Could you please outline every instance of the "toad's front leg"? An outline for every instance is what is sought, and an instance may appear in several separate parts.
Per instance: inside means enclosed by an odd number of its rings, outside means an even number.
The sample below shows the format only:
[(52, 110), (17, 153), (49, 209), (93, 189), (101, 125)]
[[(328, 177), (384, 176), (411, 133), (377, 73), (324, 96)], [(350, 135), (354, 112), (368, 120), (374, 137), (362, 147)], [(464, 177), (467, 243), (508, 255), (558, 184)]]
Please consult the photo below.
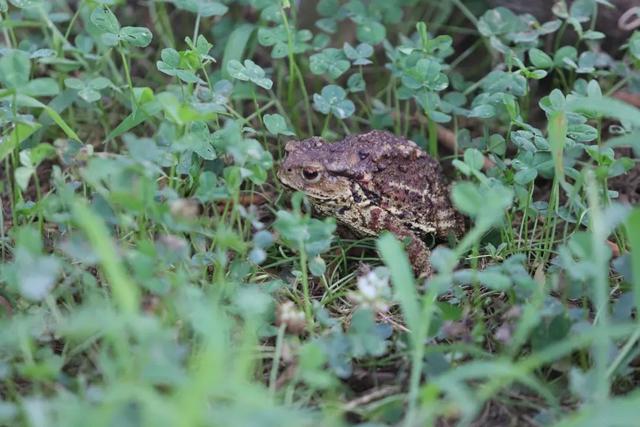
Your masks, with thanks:
[(372, 223), (372, 228), (378, 233), (385, 231), (389, 231), (401, 240), (409, 240), (406, 248), (410, 263), (412, 264), (414, 272), (418, 277), (423, 278), (431, 276), (432, 270), (430, 260), (431, 255), (430, 250), (423, 240), (412, 231), (405, 226), (393, 216), (383, 209), (379, 208), (374, 208), (371, 213)]

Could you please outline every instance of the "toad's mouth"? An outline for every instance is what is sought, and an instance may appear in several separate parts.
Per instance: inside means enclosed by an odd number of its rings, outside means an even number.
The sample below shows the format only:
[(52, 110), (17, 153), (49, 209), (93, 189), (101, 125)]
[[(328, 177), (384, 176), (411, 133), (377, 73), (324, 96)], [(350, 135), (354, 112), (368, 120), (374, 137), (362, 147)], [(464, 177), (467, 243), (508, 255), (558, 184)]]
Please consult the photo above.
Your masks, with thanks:
[(311, 188), (301, 188), (293, 184), (285, 175), (278, 172), (277, 176), (281, 183), (288, 189), (292, 191), (300, 191), (306, 195), (310, 198), (312, 203), (319, 201), (324, 202), (328, 201), (337, 200), (341, 198), (335, 195), (318, 192)]

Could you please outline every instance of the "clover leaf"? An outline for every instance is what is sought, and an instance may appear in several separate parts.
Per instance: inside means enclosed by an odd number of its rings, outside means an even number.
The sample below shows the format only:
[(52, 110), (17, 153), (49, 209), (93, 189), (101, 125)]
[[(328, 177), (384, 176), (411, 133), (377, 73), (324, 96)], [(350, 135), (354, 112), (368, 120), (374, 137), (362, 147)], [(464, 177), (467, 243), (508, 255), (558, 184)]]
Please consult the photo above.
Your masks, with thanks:
[(279, 114), (266, 114), (263, 118), (264, 123), (270, 133), (276, 135), (280, 134), (284, 135), (293, 136), (295, 135), (288, 127), (286, 123), (285, 118)]
[(123, 27), (119, 34), (119, 39), (122, 41), (137, 47), (144, 47), (148, 46), (151, 42), (153, 36), (151, 32), (148, 28), (144, 27)]
[(187, 68), (188, 66), (184, 60), (182, 55), (176, 50), (172, 48), (164, 48), (161, 53), (161, 60), (156, 63), (158, 70), (167, 75), (177, 77), (185, 83), (195, 83), (199, 81), (199, 79), (193, 70)]
[(418, 61), (415, 66), (406, 70), (402, 77), (402, 84), (411, 90), (427, 89), (434, 92), (441, 91), (447, 88), (449, 84), (448, 78), (442, 71), (442, 66), (435, 60), (427, 58), (423, 58)]
[[(386, 36), (386, 27), (379, 21), (385, 17), (378, 5), (373, 4), (368, 7), (364, 3), (358, 0), (352, 0), (345, 5), (344, 9), (348, 17), (357, 24), (356, 33), (357, 38), (360, 42), (367, 43), (374, 45), (383, 41)], [(394, 13), (392, 19), (398, 16)], [(392, 14), (388, 14), (385, 16), (391, 16)], [(399, 9), (393, 7), (390, 9)]]
[(260, 66), (256, 64), (250, 59), (246, 59), (243, 64), (236, 60), (230, 60), (227, 66), (227, 70), (232, 77), (242, 81), (250, 81), (263, 88), (269, 90), (273, 85), (272, 79), (265, 77), (266, 73)]
[(0, 81), (5, 87), (13, 89), (19, 89), (28, 83), (31, 70), (31, 64), (28, 53), (21, 50), (13, 50), (0, 58)]
[(456, 208), (465, 214), (486, 225), (493, 225), (498, 223), (502, 220), (505, 210), (510, 207), (514, 196), (513, 190), (497, 182), (491, 185), (487, 184), (477, 184), (470, 182), (461, 182), (454, 185), (452, 193), (452, 199)]
[(210, 0), (171, 0), (174, 5), (179, 9), (186, 10), (190, 12), (198, 14), (203, 17), (207, 17), (224, 15), (228, 10), (227, 6), (219, 2)]
[(29, 79), (31, 72), (31, 63), (28, 53), (21, 50), (11, 50), (0, 58), (0, 84), (5, 87), (13, 89), (20, 94), (36, 97), (45, 96), (56, 96), (59, 92), (59, 87), (57, 83), (53, 78), (47, 77)]
[(273, 161), (271, 153), (262, 146), (257, 140), (243, 137), (241, 126), (236, 122), (230, 121), (225, 124), (224, 128), (217, 130), (213, 136), (213, 143), (219, 152), (223, 152), (234, 159), (234, 163), (240, 168), (241, 178), (248, 178), (255, 184), (263, 184), (266, 180), (268, 170), (272, 168)]
[(198, 56), (201, 66), (211, 62), (215, 62), (215, 59), (211, 56), (209, 54), (213, 46), (203, 35), (199, 35), (195, 42), (189, 37), (185, 37), (185, 43), (189, 46), (191, 51)]
[[(268, 47), (273, 46), (271, 55), (274, 59), (286, 57), (289, 51), (289, 37), (286, 29), (283, 24), (273, 28), (260, 28), (258, 31), (258, 40), (261, 45)], [(293, 34), (292, 47), (293, 54), (297, 54), (304, 53), (312, 47), (307, 42), (312, 39), (313, 35), (309, 30), (299, 30)]]
[(110, 9), (103, 7), (98, 7), (92, 13), (90, 17), (91, 22), (102, 32), (102, 41), (108, 46), (116, 46), (121, 42), (138, 47), (145, 47), (150, 44), (153, 36), (150, 30), (145, 27), (121, 27), (117, 18)]
[(361, 43), (355, 47), (355, 48), (348, 43), (344, 43), (343, 50), (347, 58), (351, 60), (354, 65), (367, 65), (373, 63), (368, 59), (373, 53), (373, 47), (366, 43)]
[(58, 258), (54, 256), (45, 255), (41, 236), (35, 228), (26, 225), (14, 231), (17, 243), (13, 253), (13, 262), (5, 266), (7, 270), (9, 281), (20, 293), (26, 299), (32, 301), (40, 301), (46, 298), (57, 282), (62, 269), (62, 264)]
[(351, 353), (353, 357), (360, 358), (367, 356), (372, 356), (377, 357), (382, 355), (387, 351), (388, 345), (387, 338), (391, 337), (392, 331), (391, 325), (385, 324), (376, 324), (374, 314), (370, 309), (360, 308), (353, 315), (348, 333), (351, 346)]
[(102, 77), (98, 77), (96, 78), (83, 80), (78, 78), (67, 78), (64, 82), (67, 87), (78, 91), (78, 95), (85, 101), (89, 103), (95, 102), (101, 99), (100, 91), (108, 87), (112, 84), (109, 79)]
[[(308, 263), (310, 268), (310, 272), (315, 275), (323, 275), (325, 263), (319, 255), (329, 250), (336, 227), (335, 219), (331, 218), (327, 218), (323, 220), (312, 218), (307, 215), (302, 215), (297, 207), (294, 212), (290, 212), (281, 210), (276, 213), (276, 220), (273, 225), (284, 244), (295, 251), (305, 250), (309, 257)], [(294, 201), (291, 202), (295, 205)]]
[(534, 66), (538, 68), (545, 69), (552, 68), (554, 65), (553, 59), (547, 54), (541, 50), (536, 48), (532, 48), (529, 52), (529, 57), (531, 62)]
[(366, 87), (366, 83), (363, 78), (362, 74), (358, 73), (350, 76), (347, 82), (348, 90), (353, 93), (358, 92), (363, 92)]
[(322, 52), (312, 55), (310, 58), (310, 68), (313, 73), (318, 75), (327, 74), (333, 79), (336, 79), (349, 69), (350, 63), (345, 57), (344, 53), (340, 50), (335, 48), (326, 48)]
[(323, 88), (320, 94), (313, 94), (314, 105), (314, 109), (326, 115), (331, 113), (340, 119), (345, 119), (351, 116), (355, 111), (355, 106), (353, 102), (347, 99), (345, 90), (339, 86), (335, 85), (328, 85)]

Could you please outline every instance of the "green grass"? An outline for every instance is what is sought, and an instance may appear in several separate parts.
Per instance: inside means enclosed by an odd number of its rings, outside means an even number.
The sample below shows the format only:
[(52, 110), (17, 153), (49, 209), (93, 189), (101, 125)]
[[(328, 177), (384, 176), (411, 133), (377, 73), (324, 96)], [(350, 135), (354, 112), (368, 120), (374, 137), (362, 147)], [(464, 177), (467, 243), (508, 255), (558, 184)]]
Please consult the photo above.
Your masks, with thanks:
[[(425, 426), (518, 425), (541, 426), (633, 426), (637, 424), (640, 344), (640, 213), (637, 189), (627, 190), (639, 173), (640, 110), (612, 96), (621, 90), (633, 95), (640, 80), (640, 31), (603, 63), (595, 54), (602, 35), (593, 31), (596, 1), (575, 2), (568, 15), (536, 26), (505, 9), (488, 10), (483, 1), (340, 1), (180, 0), (147, 2), (0, 0), (0, 425), (13, 426)], [(286, 192), (274, 174), (288, 140), (320, 135), (330, 140), (376, 128), (389, 130), (413, 140), (438, 159), (453, 182), (451, 199), (470, 224), (463, 238), (432, 249), (435, 274), (425, 282), (414, 278), (401, 241), (387, 233), (375, 239), (353, 240), (336, 227), (335, 219), (316, 217), (303, 194)], [(459, 152), (436, 139), (448, 134)]]

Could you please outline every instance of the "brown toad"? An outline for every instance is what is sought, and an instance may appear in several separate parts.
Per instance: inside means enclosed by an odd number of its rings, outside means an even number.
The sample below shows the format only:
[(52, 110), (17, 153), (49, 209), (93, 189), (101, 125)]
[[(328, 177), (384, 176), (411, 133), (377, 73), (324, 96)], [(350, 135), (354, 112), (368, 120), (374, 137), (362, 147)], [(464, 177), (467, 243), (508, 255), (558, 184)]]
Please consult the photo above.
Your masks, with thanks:
[(333, 216), (361, 236), (376, 236), (386, 229), (402, 239), (408, 238), (409, 242), (407, 249), (415, 272), (424, 276), (431, 274), (430, 252), (425, 240), (430, 234), (443, 241), (451, 233), (459, 237), (465, 228), (462, 218), (453, 208), (449, 198), (449, 191), (438, 162), (421, 150), (415, 143), (383, 131), (373, 131), (363, 134), (350, 136), (336, 143), (328, 143), (318, 137), (300, 141), (289, 141), (286, 146), (287, 155), (277, 172), (282, 184), (307, 194), (317, 211), (323, 216)]

